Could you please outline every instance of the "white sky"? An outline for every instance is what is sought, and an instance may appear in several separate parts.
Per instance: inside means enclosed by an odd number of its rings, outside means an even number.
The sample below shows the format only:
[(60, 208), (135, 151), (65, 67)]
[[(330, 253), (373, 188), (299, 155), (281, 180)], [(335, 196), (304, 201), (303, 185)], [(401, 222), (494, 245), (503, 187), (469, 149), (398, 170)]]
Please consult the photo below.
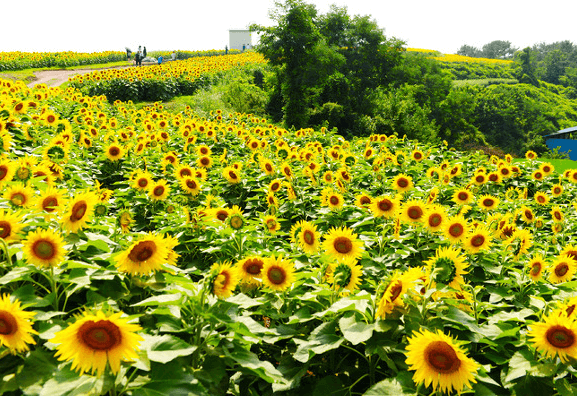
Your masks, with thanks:
[[(245, 29), (251, 22), (268, 26), (274, 24), (269, 18), (269, 11), (274, 8), (274, 0), (211, 0), (207, 1), (189, 0), (100, 0), (92, 1), (64, 0), (28, 0), (21, 2), (13, 0), (1, 0), (0, 51), (47, 52), (63, 51), (92, 52), (130, 48), (134, 51), (140, 45), (146, 46), (148, 51), (161, 50), (199, 50), (222, 49), (229, 44), (229, 29)], [(329, 10), (329, 5), (347, 6), (349, 15), (370, 15), (385, 32), (386, 38), (395, 37), (406, 42), (408, 47), (438, 50), (444, 53), (455, 53), (465, 43), (479, 48), (493, 40), (509, 40), (514, 47), (522, 48), (543, 42), (550, 43), (567, 39), (577, 45), (577, 30), (575, 23), (576, 0), (549, 0), (545, 2), (510, 0), (319, 0), (308, 0), (323, 14)]]

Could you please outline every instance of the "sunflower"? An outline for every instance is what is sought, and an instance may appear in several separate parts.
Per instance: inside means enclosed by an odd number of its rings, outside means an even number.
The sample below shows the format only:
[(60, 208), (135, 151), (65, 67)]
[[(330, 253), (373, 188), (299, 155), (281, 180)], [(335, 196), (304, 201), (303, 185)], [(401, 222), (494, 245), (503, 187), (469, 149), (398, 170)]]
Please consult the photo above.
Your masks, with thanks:
[(95, 205), (98, 201), (98, 197), (94, 193), (89, 191), (78, 195), (69, 201), (67, 210), (62, 219), (63, 227), (68, 231), (74, 233), (83, 228), (91, 218), (93, 214)]
[(504, 241), (504, 245), (506, 249), (512, 251), (516, 260), (522, 254), (528, 253), (528, 249), (533, 245), (532, 235), (529, 230), (525, 229), (516, 229), (508, 239)]
[(435, 256), (424, 262), (427, 268), (431, 282), (431, 287), (435, 287), (435, 283), (441, 283), (450, 287), (456, 290), (461, 290), (461, 287), (465, 282), (462, 275), (466, 274), (467, 265), (464, 254), (463, 256), (461, 249), (455, 249), (451, 247), (445, 248), (438, 248), (435, 253)]
[(153, 180), (152, 176), (149, 172), (140, 170), (138, 171), (137, 171), (132, 181), (132, 187), (137, 190), (142, 191), (148, 191), (148, 190), (151, 186), (153, 182)]
[(31, 186), (20, 183), (16, 183), (16, 184), (9, 186), (4, 193), (3, 197), (9, 201), (14, 206), (24, 208), (31, 206), (33, 202), (32, 198), (34, 194), (34, 191)]
[(211, 167), (213, 163), (212, 158), (209, 156), (204, 155), (206, 156), (201, 156), (196, 160), (196, 164), (198, 167), (206, 169)]
[(305, 221), (301, 221), (298, 225), (300, 228), (297, 238), (298, 238), (298, 243), (300, 247), (305, 253), (310, 254), (314, 254), (318, 251), (320, 244), (320, 235), (317, 230), (317, 226), (309, 222)]
[(474, 199), (474, 195), (469, 190), (462, 188), (454, 192), (452, 198), (453, 202), (454, 202), (459, 205), (463, 205), (471, 203)]
[(537, 154), (534, 151), (530, 150), (525, 153), (525, 158), (531, 160), (533, 160), (537, 158)]
[(330, 229), (322, 243), (322, 247), (328, 255), (338, 260), (359, 259), (362, 255), (364, 251), (363, 243), (351, 229), (342, 227), (343, 228), (334, 228)]
[(336, 291), (342, 291), (352, 292), (357, 289), (361, 282), (362, 272), (362, 267), (353, 260), (347, 260), (329, 264), (330, 268), (329, 272), (331, 275), (328, 282), (333, 284)]
[(236, 265), (241, 280), (247, 283), (251, 283), (256, 281), (262, 277), (262, 270), (265, 262), (263, 258), (259, 256), (250, 256), (238, 262)]
[(129, 232), (131, 227), (135, 222), (131, 213), (129, 209), (124, 209), (119, 212), (119, 213), (117, 217), (117, 221), (118, 225), (123, 233), (125, 234)]
[(539, 191), (537, 191), (534, 195), (534, 199), (537, 204), (541, 206), (547, 205), (548, 201), (549, 203), (549, 198), (547, 194), (543, 192)]
[(211, 266), (212, 293), (217, 297), (225, 299), (231, 296), (233, 292), (240, 280), (240, 276), (238, 272), (238, 267), (234, 266), (229, 262), (222, 263), (216, 263)]
[(227, 223), (228, 223), (230, 227), (236, 230), (242, 229), (246, 223), (246, 220), (242, 212), (239, 207), (235, 205), (236, 208), (232, 210), (230, 214), (227, 219)]
[(521, 215), (521, 219), (527, 224), (529, 224), (535, 221), (535, 216), (531, 208), (530, 208), (525, 205), (521, 207), (519, 211)]
[(444, 206), (435, 204), (431, 204), (433, 205), (428, 205), (424, 215), (424, 219), (423, 221), (425, 225), (430, 231), (434, 232), (441, 231), (444, 225), (447, 220), (447, 215)]
[(577, 263), (574, 259), (567, 255), (560, 255), (552, 262), (549, 268), (549, 279), (553, 284), (569, 281), (573, 278), (577, 270)]
[(64, 197), (64, 191), (57, 189), (49, 187), (38, 196), (35, 201), (35, 206), (37, 211), (41, 213), (46, 213), (50, 214), (59, 212), (63, 209), (65, 200)]
[(541, 255), (537, 255), (527, 262), (527, 267), (529, 275), (534, 282), (538, 281), (542, 278), (543, 272), (547, 265), (544, 259)]
[(183, 178), (180, 182), (181, 189), (185, 192), (190, 194), (193, 196), (199, 195), (201, 186), (200, 185), (196, 178), (191, 176), (192, 177), (187, 177)]
[(483, 173), (478, 173), (474, 175), (471, 180), (472, 183), (478, 186), (480, 186), (486, 183), (487, 181), (487, 175)]
[(471, 387), (471, 382), (476, 383), (474, 375), (478, 369), (479, 364), (467, 356), (463, 350), (450, 336), (446, 335), (439, 330), (435, 333), (425, 330), (421, 330), (408, 339), (408, 344), (406, 348), (406, 362), (409, 366), (409, 370), (415, 371), (413, 381), (419, 385), (423, 383), (428, 387), (432, 384), (433, 391), (440, 390), (447, 393), (454, 390), (460, 393), (465, 387)]
[(555, 206), (555, 207), (551, 209), (550, 213), (552, 217), (552, 219), (555, 223), (559, 223), (563, 222), (564, 219), (563, 212), (562, 212), (560, 207), (559, 206)]
[(142, 329), (139, 325), (128, 323), (129, 318), (122, 318), (122, 312), (108, 315), (101, 311), (94, 313), (85, 312), (82, 316), (77, 317), (76, 321), (65, 329), (58, 331), (50, 341), (53, 345), (58, 343), (56, 357), (60, 360), (72, 361), (72, 369), (81, 373), (88, 372), (95, 373), (99, 376), (103, 374), (108, 364), (113, 374), (119, 373), (121, 360), (130, 360), (138, 358), (137, 349), (139, 342), (143, 340), (141, 336), (135, 333)]
[(373, 201), (373, 198), (367, 193), (360, 193), (362, 194), (358, 194), (355, 198), (355, 205), (359, 208), (364, 209), (369, 208)]
[(231, 184), (236, 184), (240, 183), (241, 179), (240, 173), (239, 172), (236, 168), (229, 166), (228, 166), (223, 169), (222, 174), (225, 179)]
[(261, 272), (263, 285), (275, 291), (283, 291), (289, 288), (295, 280), (294, 269), (294, 264), (281, 256), (277, 257), (273, 256), (264, 259), (264, 264)]
[(17, 298), (11, 303), (9, 294), (4, 294), (0, 299), (0, 346), (4, 346), (8, 348), (11, 353), (24, 352), (29, 349), (28, 344), (36, 344), (35, 340), (32, 338), (32, 334), (38, 334), (32, 327), (33, 322), (31, 320), (35, 313), (25, 311), (20, 308), (21, 303)]
[(116, 265), (119, 271), (135, 275), (148, 275), (161, 269), (163, 264), (167, 263), (167, 258), (169, 254), (169, 249), (164, 239), (161, 236), (150, 233), (149, 234), (141, 235), (138, 240), (134, 241), (129, 248), (121, 252), (115, 257)]
[(426, 205), (422, 202), (418, 200), (413, 199), (406, 202), (401, 206), (399, 218), (402, 220), (409, 223), (421, 223), (425, 219), (425, 215)]
[(500, 199), (494, 196), (488, 195), (483, 195), (477, 200), (478, 204), (482, 210), (487, 211), (493, 210), (497, 207), (500, 202)]
[(398, 174), (400, 175), (395, 176), (392, 182), (392, 186), (396, 191), (401, 192), (405, 192), (411, 190), (413, 187), (413, 183), (412, 178), (413, 177), (402, 174)]
[(12, 161), (8, 159), (4, 158), (0, 158), (0, 187), (1, 187), (3, 183), (7, 182), (12, 180), (15, 174), (16, 170), (16, 164)]
[(269, 207), (278, 207), (279, 205), (279, 201), (277, 197), (276, 197), (274, 193), (268, 192), (266, 197), (267, 203)]
[(152, 184), (148, 192), (149, 197), (154, 201), (162, 201), (166, 200), (170, 192), (170, 188), (167, 183), (167, 180), (162, 179)]
[(15, 242), (21, 239), (19, 234), (24, 226), (22, 222), (23, 218), (23, 215), (19, 213), (11, 213), (0, 208), (0, 237), (7, 243)]
[(577, 321), (570, 319), (565, 315), (551, 314), (541, 322), (530, 325), (530, 329), (527, 335), (530, 341), (539, 352), (543, 353), (548, 357), (554, 358), (558, 356), (562, 363), (567, 363), (572, 359), (577, 358)]
[(377, 316), (384, 319), (396, 309), (404, 306), (403, 296), (407, 293), (412, 281), (412, 280), (402, 274), (395, 272), (392, 276), (387, 285), (382, 296), (379, 301), (377, 309)]
[(373, 199), (369, 206), (370, 209), (374, 217), (380, 217), (391, 218), (395, 216), (400, 207), (399, 199), (388, 196), (380, 196), (380, 197)]
[(23, 254), (25, 259), (29, 262), (39, 267), (49, 268), (58, 266), (64, 259), (67, 252), (64, 248), (64, 242), (62, 236), (57, 232), (50, 229), (46, 230), (41, 229), (37, 229), (34, 231), (29, 232), (25, 241), (23, 241)]
[(548, 176), (553, 173), (555, 168), (554, 167), (551, 163), (545, 162), (544, 162), (540, 164), (539, 169), (543, 172), (544, 176)]
[(263, 223), (268, 231), (272, 234), (273, 233), (274, 233), (280, 229), (280, 224), (276, 216), (272, 215), (266, 215), (263, 219)]
[(563, 248), (559, 254), (562, 255), (567, 255), (573, 259), (577, 261), (577, 246), (571, 245), (571, 244), (563, 247)]
[(446, 238), (453, 243), (458, 243), (459, 241), (463, 240), (469, 230), (470, 226), (463, 216), (453, 216), (447, 220), (443, 228), (443, 233)]
[(283, 185), (283, 181), (280, 179), (274, 179), (269, 183), (268, 190), (269, 192), (276, 193), (280, 191)]
[(559, 197), (563, 193), (564, 189), (562, 185), (560, 184), (555, 184), (554, 186), (553, 184), (551, 191), (551, 195), (555, 197)]
[(484, 226), (478, 226), (470, 231), (467, 235), (463, 240), (464, 246), (467, 251), (471, 253), (477, 253), (482, 250), (488, 250), (492, 243), (491, 240), (492, 238), (490, 230)]
[(344, 204), (344, 200), (343, 195), (331, 189), (326, 189), (328, 190), (323, 190), (322, 194), (322, 198), (323, 206), (328, 206), (332, 210), (340, 210)]
[(110, 143), (105, 149), (105, 154), (108, 159), (109, 160), (113, 162), (117, 161), (123, 158), (125, 151), (121, 144), (114, 143)]

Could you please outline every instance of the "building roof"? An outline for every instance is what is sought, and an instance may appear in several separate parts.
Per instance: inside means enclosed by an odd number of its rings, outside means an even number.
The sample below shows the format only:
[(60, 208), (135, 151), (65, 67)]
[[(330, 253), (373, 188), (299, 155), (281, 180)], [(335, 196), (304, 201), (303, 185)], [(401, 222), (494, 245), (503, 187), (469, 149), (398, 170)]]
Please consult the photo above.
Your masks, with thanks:
[(543, 136), (546, 138), (551, 137), (561, 137), (562, 135), (569, 134), (573, 132), (577, 132), (577, 126), (572, 127), (563, 129), (551, 134)]

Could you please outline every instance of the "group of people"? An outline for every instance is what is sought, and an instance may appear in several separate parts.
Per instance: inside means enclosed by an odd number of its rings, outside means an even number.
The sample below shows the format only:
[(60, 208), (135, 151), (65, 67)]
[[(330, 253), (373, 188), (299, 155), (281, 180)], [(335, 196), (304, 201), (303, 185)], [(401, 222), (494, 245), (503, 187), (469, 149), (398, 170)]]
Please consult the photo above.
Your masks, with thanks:
[[(135, 66), (142, 66), (142, 62), (147, 56), (147, 51), (145, 45), (144, 47), (138, 46), (138, 49), (134, 56)], [(175, 61), (177, 57), (177, 55), (176, 51), (173, 51), (171, 55), (171, 61)], [(132, 53), (130, 49), (126, 47), (127, 56), (127, 60), (130, 60), (131, 53)], [(162, 63), (163, 59), (162, 55), (160, 55), (157, 60), (159, 65), (160, 64)]]
[(138, 66), (142, 66), (142, 61), (145, 57), (146, 59), (147, 53), (146, 47), (145, 45), (143, 49), (141, 49), (141, 46), (139, 46), (137, 51), (135, 55), (135, 65)]

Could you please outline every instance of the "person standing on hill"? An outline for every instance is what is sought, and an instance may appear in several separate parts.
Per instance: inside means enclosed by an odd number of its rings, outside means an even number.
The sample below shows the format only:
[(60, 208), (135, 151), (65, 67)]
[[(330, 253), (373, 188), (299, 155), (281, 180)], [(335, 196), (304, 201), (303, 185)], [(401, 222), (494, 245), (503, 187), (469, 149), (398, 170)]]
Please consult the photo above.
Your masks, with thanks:
[(147, 57), (147, 53), (146, 46), (144, 46), (143, 51), (143, 58), (146, 58)]
[(174, 61), (175, 61), (177, 56), (176, 51), (177, 50), (174, 50), (171, 55), (171, 60)]

